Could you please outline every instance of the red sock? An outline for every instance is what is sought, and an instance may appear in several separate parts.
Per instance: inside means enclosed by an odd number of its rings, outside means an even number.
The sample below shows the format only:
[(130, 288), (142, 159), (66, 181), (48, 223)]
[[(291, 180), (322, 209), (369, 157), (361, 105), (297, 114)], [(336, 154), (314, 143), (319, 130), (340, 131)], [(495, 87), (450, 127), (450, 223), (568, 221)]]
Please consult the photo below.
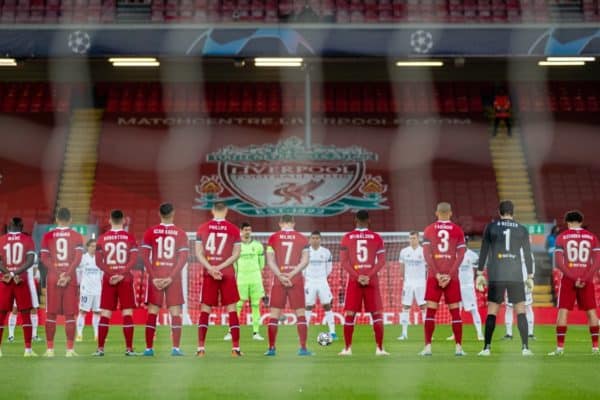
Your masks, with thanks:
[(133, 351), (133, 342), (134, 328), (133, 319), (131, 315), (125, 315), (127, 316), (123, 316), (123, 333), (125, 338), (126, 348), (127, 351)]
[(268, 324), (268, 331), (269, 347), (270, 349), (275, 348), (276, 339), (277, 335), (278, 327), (278, 319), (274, 318), (270, 318)]
[(297, 321), (297, 330), (301, 349), (306, 349), (307, 335), (307, 322), (305, 316), (298, 316)]
[(209, 313), (205, 312), (201, 312), (199, 319), (198, 328), (198, 347), (204, 347), (205, 345), (205, 340), (208, 327), (209, 317)]
[(354, 329), (354, 323), (355, 319), (354, 316), (350, 316), (346, 315), (345, 317), (344, 328), (344, 332), (345, 348), (348, 349), (352, 346), (352, 342)]
[(2, 342), (2, 341), (4, 326), (6, 318), (6, 313), (2, 311), (0, 311), (0, 346)]
[(431, 344), (433, 335), (435, 328), (435, 321), (436, 309), (431, 308), (427, 308), (426, 313), (424, 325), (425, 343), (427, 345)]
[(67, 350), (73, 350), (74, 346), (74, 342), (76, 329), (76, 323), (75, 316), (73, 315), (65, 315), (65, 324), (66, 342), (66, 346)]
[(182, 317), (180, 316), (173, 316), (171, 319), (171, 325), (172, 337), (173, 347), (175, 348), (179, 348), (180, 346), (181, 337), (182, 331)]
[(145, 331), (145, 335), (146, 347), (147, 349), (151, 349), (153, 348), (153, 344), (156, 328), (157, 314), (148, 313), (147, 316)]
[(373, 323), (373, 327), (377, 348), (381, 350), (383, 349), (383, 341), (384, 333), (383, 318), (382, 314), (378, 313), (373, 313), (372, 315)]
[(463, 325), (459, 308), (449, 310), (451, 315), (452, 321), (452, 329), (454, 336), (456, 345), (457, 344), (462, 346)]
[(54, 347), (54, 340), (56, 329), (56, 314), (48, 314), (46, 318), (45, 328), (46, 332), (46, 336), (47, 348), (49, 349), (53, 349)]
[(98, 349), (103, 351), (104, 349), (105, 343), (108, 333), (110, 321), (108, 317), (101, 316), (99, 321), (98, 334)]
[(31, 349), (32, 334), (31, 315), (29, 311), (25, 311), (21, 313), (22, 319), (22, 326), (24, 338), (24, 341), (25, 349)]
[(556, 329), (557, 347), (560, 348), (564, 348), (565, 339), (567, 331), (567, 326), (557, 326)]
[(596, 326), (591, 326), (589, 327), (589, 331), (591, 335), (592, 343), (592, 347), (594, 348), (598, 348), (599, 334), (600, 328), (597, 324)]
[(237, 312), (233, 311), (229, 313), (229, 326), (232, 339), (232, 347), (235, 349), (239, 349), (240, 333), (239, 319), (238, 316)]

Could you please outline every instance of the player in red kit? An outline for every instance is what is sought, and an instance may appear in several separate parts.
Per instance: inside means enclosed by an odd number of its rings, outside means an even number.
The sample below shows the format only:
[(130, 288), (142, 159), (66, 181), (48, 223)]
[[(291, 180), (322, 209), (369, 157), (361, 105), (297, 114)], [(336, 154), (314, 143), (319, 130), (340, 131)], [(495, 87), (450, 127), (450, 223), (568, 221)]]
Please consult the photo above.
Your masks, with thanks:
[(219, 306), (219, 299), (229, 315), (229, 325), (232, 338), (232, 357), (239, 357), (243, 355), (239, 346), (240, 331), (238, 315), (236, 311), (236, 305), (240, 298), (238, 292), (234, 269), (233, 265), (240, 255), (241, 245), (240, 231), (238, 227), (225, 219), (228, 210), (224, 202), (216, 202), (212, 208), (213, 219), (203, 224), (198, 228), (195, 249), (197, 258), (206, 271), (203, 278), (201, 301), (201, 311), (198, 327), (198, 346), (196, 355), (202, 358), (205, 354), (205, 340), (208, 327), (210, 313), (213, 307)]
[(456, 345), (455, 356), (461, 356), (466, 355), (462, 349), (462, 322), (459, 308), (461, 300), (459, 273), (459, 268), (463, 260), (466, 249), (463, 230), (457, 225), (450, 221), (452, 211), (449, 203), (442, 202), (437, 205), (436, 214), (438, 220), (424, 229), (423, 251), (426, 262), (429, 268), (425, 296), (427, 304), (426, 315), (424, 324), (425, 336), (425, 349), (419, 354), (426, 357), (431, 355), (431, 343), (435, 325), (435, 315), (440, 301), (443, 294), (452, 318), (452, 328)]
[(264, 354), (268, 356), (276, 356), (276, 350), (275, 346), (279, 320), (282, 310), (288, 301), (290, 307), (295, 311), (297, 318), (297, 329), (300, 343), (299, 356), (309, 356), (313, 354), (306, 348), (307, 332), (307, 323), (305, 315), (305, 303), (304, 280), (301, 272), (308, 265), (309, 257), (309, 243), (305, 236), (294, 230), (295, 221), (292, 215), (283, 215), (279, 222), (280, 230), (272, 235), (268, 241), (266, 258), (267, 264), (273, 273), (274, 277), (269, 300), (270, 310), (270, 318), (268, 324), (269, 349)]
[(54, 338), (56, 330), (56, 317), (60, 314), (65, 315), (66, 349), (66, 357), (72, 357), (77, 355), (74, 350), (74, 343), (76, 327), (76, 321), (75, 317), (78, 312), (78, 301), (76, 269), (80, 264), (84, 249), (83, 239), (81, 235), (69, 227), (71, 220), (71, 212), (66, 208), (60, 208), (57, 213), (56, 218), (57, 227), (43, 235), (40, 252), (41, 261), (47, 269), (46, 284), (47, 292), (46, 297), (46, 338), (47, 344), (46, 357), (54, 357)]
[(568, 211), (565, 216), (568, 229), (557, 236), (555, 254), (556, 266), (563, 274), (560, 284), (558, 299), (558, 312), (556, 332), (557, 340), (557, 349), (548, 355), (557, 356), (563, 355), (565, 338), (567, 330), (567, 322), (568, 312), (573, 309), (576, 300), (579, 309), (586, 310), (592, 342), (592, 354), (599, 354), (598, 343), (599, 328), (596, 310), (597, 306), (595, 296), (594, 276), (600, 267), (600, 245), (596, 236), (587, 230), (582, 228), (583, 214), (578, 211)]
[(384, 267), (386, 261), (384, 243), (380, 235), (369, 229), (369, 216), (367, 211), (361, 210), (356, 213), (355, 219), (356, 229), (344, 235), (341, 242), (340, 257), (340, 264), (349, 275), (346, 289), (344, 333), (345, 347), (338, 355), (347, 356), (353, 355), (351, 348), (354, 329), (355, 314), (361, 312), (363, 304), (365, 312), (371, 313), (376, 344), (375, 356), (385, 356), (390, 355), (383, 348), (384, 329), (383, 324), (382, 303), (377, 273)]
[(189, 253), (189, 247), (186, 232), (173, 224), (175, 212), (173, 205), (169, 203), (163, 203), (159, 209), (161, 223), (148, 229), (144, 235), (141, 251), (147, 273), (149, 277), (147, 287), (146, 301), (148, 305), (148, 312), (146, 324), (146, 348), (144, 352), (145, 356), (154, 356), (153, 344), (156, 327), (157, 315), (161, 307), (165, 302), (171, 316), (172, 348), (171, 356), (182, 356), (180, 344), (182, 325), (182, 306), (184, 302), (181, 271), (186, 264)]
[(126, 347), (125, 356), (136, 356), (133, 347), (133, 337), (134, 333), (133, 316), (133, 310), (136, 306), (133, 283), (133, 278), (131, 271), (137, 260), (138, 250), (135, 238), (132, 234), (123, 229), (124, 215), (121, 210), (113, 210), (110, 215), (110, 221), (111, 229), (100, 236), (97, 241), (96, 260), (97, 265), (103, 272), (101, 298), (100, 302), (101, 314), (98, 331), (98, 348), (94, 356), (103, 356), (105, 343), (109, 329), (110, 319), (119, 304), (123, 315), (123, 331)]
[[(30, 289), (27, 280), (27, 270), (33, 265), (35, 257), (35, 246), (30, 236), (22, 233), (23, 225), (21, 218), (13, 217), (8, 226), (8, 233), (0, 237), (0, 345), (2, 340), (5, 317), (11, 310), (16, 299), (16, 305), (21, 314), (25, 348), (24, 357), (38, 356), (31, 349), (32, 334), (31, 315), (32, 306)], [(0, 356), (3, 354), (0, 349)]]

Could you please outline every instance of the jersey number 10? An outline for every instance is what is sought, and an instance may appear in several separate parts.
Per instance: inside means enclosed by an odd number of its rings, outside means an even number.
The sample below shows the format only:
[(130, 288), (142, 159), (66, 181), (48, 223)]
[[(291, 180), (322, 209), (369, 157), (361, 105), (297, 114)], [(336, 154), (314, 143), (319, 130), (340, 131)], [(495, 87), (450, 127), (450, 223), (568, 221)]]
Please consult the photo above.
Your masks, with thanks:
[(10, 264), (16, 266), (23, 262), (23, 258), (24, 248), (22, 243), (17, 242), (13, 243), (6, 244), (3, 248), (6, 255), (5, 264)]

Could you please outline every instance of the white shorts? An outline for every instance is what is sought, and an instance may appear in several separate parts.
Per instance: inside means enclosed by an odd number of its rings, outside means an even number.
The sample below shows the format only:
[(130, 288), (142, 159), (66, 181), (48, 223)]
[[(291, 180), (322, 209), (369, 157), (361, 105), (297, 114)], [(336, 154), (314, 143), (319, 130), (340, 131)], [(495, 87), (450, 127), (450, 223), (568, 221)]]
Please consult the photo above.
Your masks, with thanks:
[(469, 285), (461, 286), (461, 300), (462, 306), (465, 311), (470, 311), (477, 308), (477, 298), (475, 290), (475, 286)]
[(86, 312), (90, 312), (91, 311), (96, 312), (100, 312), (100, 295), (91, 295), (81, 294), (80, 297), (79, 309)]
[[(28, 283), (30, 291), (31, 297), (32, 308), (39, 308), (39, 300), (37, 292), (37, 290), (33, 276), (31, 273), (28, 273)], [(13, 304), (13, 307), (16, 307), (16, 299)]]
[(418, 286), (405, 283), (403, 287), (402, 296), (402, 305), (408, 307), (412, 306), (414, 300), (419, 307), (425, 304), (425, 285), (420, 285)]
[(333, 296), (331, 290), (327, 281), (321, 282), (311, 282), (307, 281), (305, 284), (305, 302), (307, 306), (314, 306), (318, 297), (320, 304), (329, 304), (333, 301)]

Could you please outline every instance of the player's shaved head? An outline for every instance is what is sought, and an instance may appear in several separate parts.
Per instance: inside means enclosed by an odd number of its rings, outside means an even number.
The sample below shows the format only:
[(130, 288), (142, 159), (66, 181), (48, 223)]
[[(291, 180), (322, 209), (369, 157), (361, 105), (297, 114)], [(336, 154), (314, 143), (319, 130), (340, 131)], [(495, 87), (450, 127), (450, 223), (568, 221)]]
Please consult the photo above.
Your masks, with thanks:
[(63, 207), (58, 209), (56, 215), (57, 222), (68, 223), (71, 221), (71, 213), (69, 209)]
[(584, 220), (584, 216), (583, 213), (578, 210), (569, 210), (565, 215), (564, 219), (567, 224), (582, 224)]
[(214, 217), (218, 219), (223, 219), (227, 216), (228, 209), (225, 203), (221, 201), (218, 201), (213, 204), (211, 211)]
[(438, 220), (446, 221), (450, 220), (450, 219), (452, 215), (452, 209), (450, 203), (446, 202), (441, 202), (437, 204), (435, 215), (437, 216)]
[(8, 226), (7, 228), (8, 232), (22, 232), (24, 224), (22, 218), (18, 217), (13, 217), (9, 222)]
[(287, 215), (282, 215), (279, 222), (282, 223), (294, 223), (295, 221), (294, 217), (292, 215), (286, 214)]

